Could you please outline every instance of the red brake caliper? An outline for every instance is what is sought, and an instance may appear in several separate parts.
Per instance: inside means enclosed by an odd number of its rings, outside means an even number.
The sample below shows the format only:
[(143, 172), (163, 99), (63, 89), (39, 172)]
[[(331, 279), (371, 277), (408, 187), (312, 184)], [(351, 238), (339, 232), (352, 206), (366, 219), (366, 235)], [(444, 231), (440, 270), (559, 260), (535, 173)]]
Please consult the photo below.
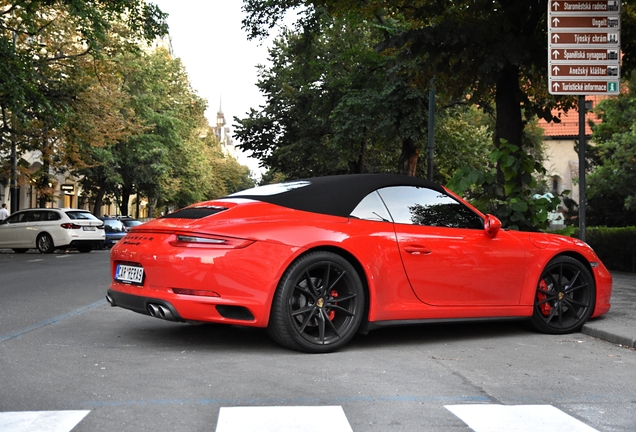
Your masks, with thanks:
[[(543, 316), (549, 316), (550, 312), (552, 308), (548, 302), (544, 302), (547, 297), (543, 292), (537, 291), (537, 298), (539, 302), (542, 302), (539, 307)], [(541, 280), (539, 284), (539, 289), (544, 291), (548, 291), (549, 289), (545, 281), (546, 280)]]
[[(330, 310), (328, 313), (328, 317), (332, 322), (336, 314), (334, 310)], [(336, 290), (332, 290), (330, 293), (330, 294), (332, 298), (336, 298), (338, 297), (338, 293)], [(336, 302), (335, 304), (337, 304)]]

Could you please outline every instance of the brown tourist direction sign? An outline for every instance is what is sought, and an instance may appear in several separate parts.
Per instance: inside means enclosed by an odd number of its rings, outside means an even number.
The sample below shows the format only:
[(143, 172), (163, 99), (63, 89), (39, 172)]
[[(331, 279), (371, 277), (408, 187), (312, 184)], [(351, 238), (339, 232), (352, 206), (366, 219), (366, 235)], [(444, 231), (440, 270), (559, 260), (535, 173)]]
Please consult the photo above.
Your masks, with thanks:
[(557, 61), (584, 61), (605, 62), (609, 64), (613, 63), (618, 64), (619, 62), (619, 49), (599, 49), (591, 48), (593, 49), (574, 47), (576, 48), (568, 48), (552, 49), (550, 52), (552, 62)]
[(585, 65), (569, 63), (562, 64), (555, 64), (551, 66), (551, 76), (562, 78), (602, 77), (606, 79), (609, 77), (615, 77), (619, 75), (619, 66), (584, 64)]
[(606, 31), (600, 32), (562, 32), (552, 31), (550, 36), (552, 48), (563, 45), (598, 45), (619, 44), (619, 32), (610, 32)]
[(618, 94), (620, 78), (620, 0), (548, 0), (548, 38), (549, 90), (551, 94), (566, 95), (582, 95), (586, 94), (605, 95)]
[(550, 2), (550, 7), (553, 12), (604, 12), (611, 11), (618, 12), (618, 1), (594, 0), (577, 0), (573, 1), (567, 0), (554, 0)]
[(611, 17), (607, 15), (599, 16), (564, 16), (551, 18), (549, 22), (551, 29), (565, 29), (569, 28), (580, 29), (619, 29), (619, 21), (618, 17)]

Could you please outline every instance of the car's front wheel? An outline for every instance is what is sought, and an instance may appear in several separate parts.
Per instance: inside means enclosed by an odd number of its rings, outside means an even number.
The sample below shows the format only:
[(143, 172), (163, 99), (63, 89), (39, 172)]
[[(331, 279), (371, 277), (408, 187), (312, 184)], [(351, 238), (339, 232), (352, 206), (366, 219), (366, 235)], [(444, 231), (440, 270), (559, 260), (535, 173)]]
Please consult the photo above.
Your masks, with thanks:
[(54, 249), (54, 245), (53, 240), (48, 233), (42, 233), (37, 237), (36, 241), (36, 245), (38, 249), (41, 253), (53, 253)]
[(592, 314), (595, 303), (595, 281), (589, 270), (580, 262), (572, 257), (560, 256), (550, 261), (544, 270), (540, 278), (536, 289), (532, 322), (537, 329), (543, 332), (553, 334), (564, 334), (579, 331)]
[(280, 344), (289, 348), (307, 352), (318, 353), (330, 352), (340, 348), (350, 341), (358, 329), (363, 318), (365, 307), (365, 293), (361, 279), (355, 269), (346, 259), (332, 252), (318, 251), (302, 256), (289, 266), (280, 281), (273, 301), (268, 332), (273, 339)]

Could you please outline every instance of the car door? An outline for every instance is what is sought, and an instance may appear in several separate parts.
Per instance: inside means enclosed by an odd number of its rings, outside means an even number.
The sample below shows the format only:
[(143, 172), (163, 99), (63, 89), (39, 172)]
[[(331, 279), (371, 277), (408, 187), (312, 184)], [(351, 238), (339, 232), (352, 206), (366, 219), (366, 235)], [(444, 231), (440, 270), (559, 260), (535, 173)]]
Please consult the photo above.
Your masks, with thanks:
[(406, 272), (413, 290), (421, 301), (431, 305), (448, 306), (477, 306), (518, 305), (524, 277), (525, 257), (523, 246), (516, 238), (502, 230), (494, 239), (487, 235), (484, 229), (482, 217), (459, 201), (441, 191), (411, 186), (382, 188), (378, 192), (387, 206), (393, 220), (400, 252)]
[(21, 248), (30, 247), (26, 230), (27, 226), (26, 219), (27, 221), (27, 212), (18, 212), (8, 217), (0, 227), (0, 246), (12, 248)]

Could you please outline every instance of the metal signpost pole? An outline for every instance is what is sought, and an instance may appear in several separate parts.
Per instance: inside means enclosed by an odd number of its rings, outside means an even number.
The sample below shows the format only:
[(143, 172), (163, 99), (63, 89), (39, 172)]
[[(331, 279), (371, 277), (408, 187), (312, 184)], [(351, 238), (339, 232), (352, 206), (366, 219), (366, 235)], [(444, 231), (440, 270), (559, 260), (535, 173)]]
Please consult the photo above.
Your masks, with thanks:
[(428, 181), (433, 181), (434, 167), (434, 135), (435, 113), (435, 89), (433, 81), (431, 81), (432, 85), (429, 94), (429, 107), (428, 130), (428, 136), (427, 177)]
[(585, 95), (579, 95), (579, 147), (578, 151), (579, 161), (579, 239), (585, 242), (586, 240), (586, 168), (585, 151), (586, 145), (585, 122), (585, 115), (586, 111), (585, 100)]

